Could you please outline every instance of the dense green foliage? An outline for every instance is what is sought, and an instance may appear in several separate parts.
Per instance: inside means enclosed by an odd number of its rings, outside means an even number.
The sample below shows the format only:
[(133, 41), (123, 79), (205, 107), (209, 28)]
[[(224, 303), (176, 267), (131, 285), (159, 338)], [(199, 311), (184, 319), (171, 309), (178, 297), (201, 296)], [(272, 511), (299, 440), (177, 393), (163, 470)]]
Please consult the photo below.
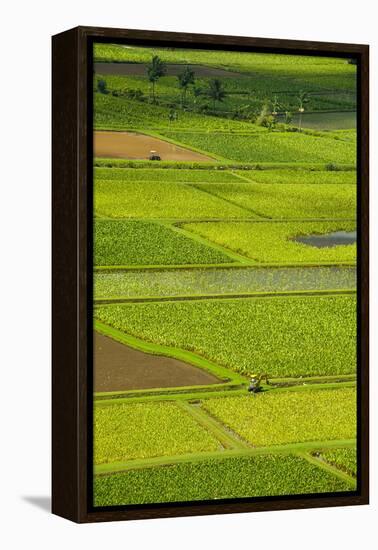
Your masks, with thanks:
[(265, 132), (266, 130), (250, 123), (213, 116), (181, 111), (176, 121), (172, 123), (169, 118), (170, 108), (163, 106), (150, 104), (128, 99), (124, 97), (115, 97), (111, 95), (107, 95), (96, 93), (94, 95), (94, 126), (98, 129), (118, 130), (135, 129), (158, 129), (165, 128), (168, 130), (172, 128), (179, 129), (191, 129), (195, 128), (209, 132), (213, 130), (227, 130), (242, 131)]
[(95, 464), (111, 463), (136, 458), (142, 458), (182, 454), (191, 452), (210, 451), (217, 451), (220, 447), (218, 441), (207, 431), (199, 426), (188, 414), (173, 403), (165, 402), (166, 403), (121, 404), (95, 408), (94, 435), (94, 460)]
[(230, 263), (230, 258), (219, 251), (190, 239), (167, 227), (157, 223), (116, 220), (96, 220), (95, 225), (95, 244), (94, 257), (95, 265), (163, 265), (217, 263)]
[(356, 289), (356, 270), (352, 267), (326, 267), (280, 268), (248, 268), (226, 269), (219, 268), (195, 269), (183, 269), (107, 272), (95, 272), (95, 298), (163, 296), (189, 296), (205, 294), (217, 294), (259, 292), (275, 292), (304, 290), (351, 289)]
[(148, 304), (127, 304), (120, 306), (101, 306), (96, 312), (96, 317), (108, 325), (154, 343), (186, 349), (243, 374), (252, 374), (258, 372), (268, 372), (270, 376), (299, 376), (344, 374), (356, 372), (356, 299), (351, 296), (327, 296), (323, 297), (281, 297), (256, 299), (152, 303)]
[[(275, 79), (276, 89), (274, 95), (269, 85), (269, 81), (264, 74), (258, 81), (254, 76), (222, 73), (216, 75), (223, 85), (227, 95), (222, 102), (216, 105), (216, 112), (231, 116), (240, 109), (244, 109), (246, 115), (252, 113), (256, 115), (268, 98), (272, 101), (274, 96), (278, 98), (280, 109), (286, 108), (293, 111), (293, 125), (298, 125), (296, 114), (298, 107), (297, 95), (292, 91), (287, 90), (287, 81), (279, 76)], [(303, 125), (311, 128), (332, 129), (341, 127), (348, 128), (355, 128), (355, 111), (344, 112), (341, 117), (339, 112), (323, 113), (323, 110), (339, 109), (344, 111), (357, 108), (355, 94), (352, 90), (348, 93), (333, 91), (323, 91), (312, 93), (309, 107), (311, 111), (305, 113)], [(140, 76), (131, 75), (106, 75), (96, 74), (94, 88), (97, 89), (97, 82), (105, 80), (110, 92), (115, 92), (115, 97), (134, 95), (135, 91), (146, 100), (151, 96), (151, 86), (142, 69)], [(195, 88), (201, 92), (195, 96), (192, 85), (188, 89), (185, 107), (191, 109), (197, 109), (202, 105), (213, 107), (206, 94), (211, 74), (215, 73), (209, 68), (207, 78), (202, 67), (199, 71), (194, 68), (195, 80)], [(158, 98), (160, 104), (182, 106), (181, 90), (178, 85), (177, 76), (165, 76), (159, 79)], [(317, 85), (313, 81), (307, 86), (312, 90), (317, 89)], [(299, 83), (293, 80), (294, 90), (298, 90)], [(285, 117), (279, 117), (279, 121), (283, 121)]]
[(119, 179), (106, 180), (102, 179), (96, 179), (94, 189), (94, 205), (96, 215), (100, 217), (163, 219), (161, 218), (192, 219), (243, 218), (248, 217), (257, 217), (241, 207), (234, 205), (203, 190), (186, 184), (154, 181), (129, 182)]
[(276, 393), (272, 392), (260, 393), (255, 396), (231, 397), (204, 400), (203, 405), (205, 409), (245, 439), (255, 446), (265, 446), (285, 444), (300, 442), (345, 439), (351, 439), (356, 437), (356, 392), (354, 388), (342, 389)]
[[(167, 63), (179, 63), (185, 68), (186, 64), (201, 65), (200, 70), (195, 66), (193, 67), (197, 86), (203, 87), (204, 76), (221, 78), (228, 92), (234, 91), (238, 94), (243, 95), (245, 103), (254, 105), (257, 100), (262, 100), (278, 95), (279, 103), (294, 109), (298, 107), (294, 96), (300, 90), (311, 91), (310, 109), (354, 108), (356, 104), (356, 66), (350, 64), (344, 59), (275, 54), (196, 50), (161, 48), (152, 49), (135, 47), (125, 49), (120, 46), (97, 44), (95, 48), (95, 61), (119, 61), (137, 63), (150, 63), (152, 55), (157, 55)], [(166, 80), (164, 93), (170, 98), (174, 97), (174, 85), (175, 79), (171, 76), (166, 76), (161, 80)], [(218, 67), (224, 71), (212, 71), (210, 67)], [(142, 88), (143, 84), (133, 83), (133, 87)], [(207, 73), (203, 69), (208, 67)], [(238, 75), (236, 71), (243, 73)]]
[(320, 185), (316, 184), (272, 184), (268, 183), (258, 184), (242, 183), (238, 184), (232, 183), (224, 183), (222, 184), (198, 185), (197, 189), (204, 190), (213, 195), (227, 200), (236, 205), (249, 208), (251, 212), (263, 217), (274, 218), (354, 218), (356, 214), (356, 185), (342, 184), (337, 185), (327, 184)]
[(350, 490), (349, 485), (337, 477), (300, 457), (292, 456), (266, 455), (262, 456), (216, 460), (208, 460), (195, 463), (185, 463), (162, 467), (134, 470), (95, 478), (95, 506), (108, 506), (116, 504), (128, 504), (166, 502), (174, 502), (217, 499), (329, 492)]
[(274, 262), (282, 264), (298, 263), (343, 262), (356, 260), (356, 245), (354, 244), (331, 247), (318, 248), (301, 243), (294, 240), (297, 236), (325, 234), (340, 230), (353, 231), (356, 226), (355, 222), (332, 221), (316, 222), (298, 221), (294, 222), (265, 222), (261, 223), (245, 222), (236, 223), (228, 222), (217, 222), (195, 223), (183, 225), (186, 229), (193, 231), (213, 242), (244, 255), (258, 262), (265, 263)]
[(207, 153), (238, 161), (253, 162), (317, 162), (322, 163), (327, 162), (356, 163), (356, 144), (329, 137), (319, 137), (302, 133), (272, 132), (263, 132), (246, 135), (238, 134), (231, 137), (226, 134), (218, 133), (209, 135), (205, 133), (170, 131), (164, 131), (164, 135), (186, 145), (194, 147)]
[(357, 454), (355, 448), (346, 448), (342, 449), (333, 449), (320, 452), (320, 458), (332, 465), (352, 476), (355, 477), (357, 476)]

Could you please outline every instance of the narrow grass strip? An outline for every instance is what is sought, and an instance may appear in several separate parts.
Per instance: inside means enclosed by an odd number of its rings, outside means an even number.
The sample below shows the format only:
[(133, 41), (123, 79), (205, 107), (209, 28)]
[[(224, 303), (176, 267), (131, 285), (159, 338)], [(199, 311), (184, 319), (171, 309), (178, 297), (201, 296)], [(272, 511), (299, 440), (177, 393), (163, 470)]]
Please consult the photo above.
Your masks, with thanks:
[(224, 425), (202, 409), (199, 405), (190, 405), (187, 401), (182, 401), (177, 403), (179, 407), (188, 413), (203, 427), (210, 431), (222, 444), (227, 449), (232, 449), (249, 448), (250, 446), (230, 430), (227, 429)]
[[(243, 385), (231, 385), (226, 386), (221, 389), (219, 385), (214, 385), (214, 389), (211, 388), (186, 391), (186, 388), (182, 388), (179, 393), (169, 393), (168, 389), (165, 393), (163, 389), (156, 394), (146, 393), (139, 396), (134, 396), (104, 392), (100, 394), (95, 394), (96, 406), (107, 406), (114, 405), (115, 401), (118, 403), (131, 403), (157, 401), (196, 401), (216, 398), (233, 397), (242, 397), (248, 395), (247, 388), (247, 379), (245, 379)], [(336, 389), (352, 387), (356, 387), (356, 381), (346, 381), (330, 383), (305, 384), (301, 380), (300, 384), (287, 387), (275, 387), (263, 385), (262, 388), (263, 393), (272, 391), (280, 393), (283, 392), (293, 392), (312, 391)]]

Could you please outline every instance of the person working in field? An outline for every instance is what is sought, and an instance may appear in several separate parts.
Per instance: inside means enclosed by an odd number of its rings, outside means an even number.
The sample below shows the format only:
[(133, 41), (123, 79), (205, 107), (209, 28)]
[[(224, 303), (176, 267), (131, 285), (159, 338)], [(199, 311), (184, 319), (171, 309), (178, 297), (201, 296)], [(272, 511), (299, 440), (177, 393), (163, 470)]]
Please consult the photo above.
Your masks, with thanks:
[(253, 378), (255, 377), (251, 378), (250, 383), (248, 388), (248, 392), (252, 394), (251, 395), (255, 396), (255, 395), (258, 391), (258, 382), (257, 378)]
[(258, 375), (252, 375), (249, 386), (248, 387), (248, 392), (252, 394), (250, 395), (256, 396), (254, 395), (262, 390), (261, 386), (261, 382), (264, 378), (265, 379), (267, 384), (269, 384), (267, 374), (262, 374)]

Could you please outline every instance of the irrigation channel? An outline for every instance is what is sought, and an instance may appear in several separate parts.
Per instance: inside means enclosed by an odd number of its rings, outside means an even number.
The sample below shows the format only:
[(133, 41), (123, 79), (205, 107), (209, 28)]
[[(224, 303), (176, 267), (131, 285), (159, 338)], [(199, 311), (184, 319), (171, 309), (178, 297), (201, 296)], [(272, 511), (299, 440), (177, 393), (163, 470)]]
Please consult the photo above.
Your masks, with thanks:
[(218, 267), (185, 269), (161, 268), (141, 270), (96, 271), (95, 276), (95, 301), (100, 304), (101, 300), (109, 301), (124, 298), (130, 299), (182, 297), (215, 295), (229, 295), (255, 293), (273, 293), (340, 290), (356, 290), (356, 267), (325, 266), (311, 267), (277, 267), (273, 268), (265, 267), (241, 267), (227, 268)]

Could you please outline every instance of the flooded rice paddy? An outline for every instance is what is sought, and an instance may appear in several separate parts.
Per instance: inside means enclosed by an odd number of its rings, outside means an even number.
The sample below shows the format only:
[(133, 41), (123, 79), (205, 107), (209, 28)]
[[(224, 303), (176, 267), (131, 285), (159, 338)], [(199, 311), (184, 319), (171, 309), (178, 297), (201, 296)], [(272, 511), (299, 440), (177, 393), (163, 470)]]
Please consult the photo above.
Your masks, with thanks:
[(171, 269), (136, 271), (95, 272), (95, 299), (117, 298), (121, 297), (128, 298), (211, 295), (222, 294), (240, 294), (256, 292), (267, 292), (337, 290), (354, 290), (356, 286), (356, 271), (354, 267), (322, 266), (324, 267), (258, 268), (218, 268), (196, 269)]
[[(319, 130), (341, 130), (356, 129), (356, 111), (347, 111), (341, 112), (314, 112), (304, 113), (302, 116), (302, 127), (305, 128)], [(299, 114), (294, 114), (291, 124), (295, 126), (299, 125)], [(284, 115), (279, 115), (279, 122), (284, 122)]]

